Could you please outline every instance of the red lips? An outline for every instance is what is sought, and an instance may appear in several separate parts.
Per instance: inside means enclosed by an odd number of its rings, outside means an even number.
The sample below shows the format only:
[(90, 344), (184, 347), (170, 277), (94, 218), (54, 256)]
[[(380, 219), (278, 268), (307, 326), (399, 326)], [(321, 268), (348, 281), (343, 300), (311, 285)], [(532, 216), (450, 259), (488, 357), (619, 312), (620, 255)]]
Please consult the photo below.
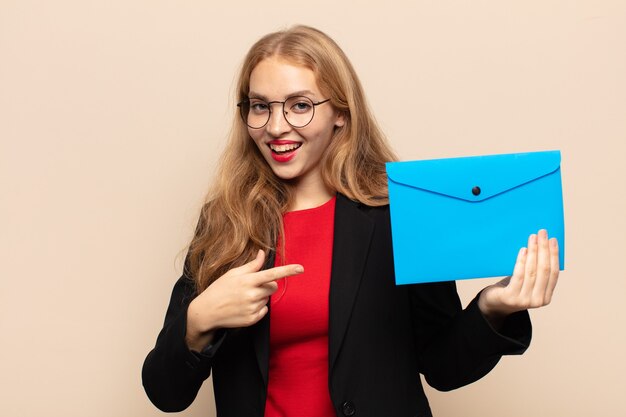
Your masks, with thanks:
[[(283, 163), (287, 162), (294, 158), (298, 150), (302, 144), (301, 142), (286, 140), (273, 140), (267, 143), (270, 148), (272, 157), (275, 161)], [(283, 152), (278, 152), (273, 149), (272, 150), (272, 146), (283, 146), (286, 145), (300, 145), (295, 149)]]

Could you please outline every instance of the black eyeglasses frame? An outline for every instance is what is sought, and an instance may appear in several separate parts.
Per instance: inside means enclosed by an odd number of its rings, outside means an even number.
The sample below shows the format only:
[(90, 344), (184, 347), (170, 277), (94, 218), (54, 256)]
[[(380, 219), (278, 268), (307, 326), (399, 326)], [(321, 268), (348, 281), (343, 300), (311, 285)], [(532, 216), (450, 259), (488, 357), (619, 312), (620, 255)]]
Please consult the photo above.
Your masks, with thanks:
[[(282, 104), (282, 112), (283, 116), (289, 125), (296, 129), (303, 128), (307, 126), (313, 121), (315, 114), (315, 108), (319, 105), (323, 104), (330, 101), (330, 98), (316, 102), (305, 96), (292, 96), (283, 101), (274, 100), (276, 101), (264, 102), (268, 107), (269, 111), (267, 120), (262, 126), (256, 127), (251, 126), (248, 124), (246, 114), (244, 114), (244, 104), (249, 104), (251, 99), (247, 98), (240, 101), (237, 105), (240, 111), (240, 115), (243, 121), (249, 128), (254, 129), (260, 129), (265, 127), (269, 122), (271, 118), (272, 108), (272, 104)], [(301, 126), (297, 126), (292, 124), (287, 118), (285, 108), (285, 103), (290, 100), (295, 98), (304, 98), (311, 102), (313, 106), (313, 113), (310, 120), (305, 124)], [(249, 105), (248, 110), (249, 112)]]

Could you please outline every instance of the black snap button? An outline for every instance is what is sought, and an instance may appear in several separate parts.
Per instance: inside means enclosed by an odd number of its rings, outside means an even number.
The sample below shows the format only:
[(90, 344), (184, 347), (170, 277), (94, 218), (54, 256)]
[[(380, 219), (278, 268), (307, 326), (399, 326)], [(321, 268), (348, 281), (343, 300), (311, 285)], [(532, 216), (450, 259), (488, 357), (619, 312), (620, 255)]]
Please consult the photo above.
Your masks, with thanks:
[(354, 404), (350, 401), (347, 401), (343, 403), (342, 408), (343, 414), (348, 417), (354, 415), (356, 411)]
[(476, 196), (478, 196), (481, 192), (481, 190), (479, 186), (474, 186), (472, 189), (472, 194)]

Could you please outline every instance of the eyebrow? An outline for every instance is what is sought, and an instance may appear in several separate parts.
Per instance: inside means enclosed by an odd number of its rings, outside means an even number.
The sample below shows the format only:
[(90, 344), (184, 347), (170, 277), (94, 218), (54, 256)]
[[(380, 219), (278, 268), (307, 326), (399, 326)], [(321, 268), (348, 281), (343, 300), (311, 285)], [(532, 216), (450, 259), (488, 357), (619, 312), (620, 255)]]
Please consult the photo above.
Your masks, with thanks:
[[(284, 97), (286, 99), (291, 97), (300, 96), (311, 96), (315, 97), (316, 95), (315, 93), (309, 90), (300, 90), (295, 92), (291, 93)], [(265, 95), (251, 91), (250, 91), (247, 98), (251, 98), (260, 99), (267, 102), (270, 101)]]

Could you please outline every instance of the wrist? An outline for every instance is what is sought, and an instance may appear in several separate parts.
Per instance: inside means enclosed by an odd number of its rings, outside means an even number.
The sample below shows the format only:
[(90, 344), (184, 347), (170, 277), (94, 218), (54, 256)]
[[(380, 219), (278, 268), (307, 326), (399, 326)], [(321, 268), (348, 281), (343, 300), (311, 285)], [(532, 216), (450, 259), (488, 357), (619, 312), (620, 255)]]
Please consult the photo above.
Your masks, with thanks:
[(512, 312), (505, 311), (501, 309), (496, 308), (488, 302), (487, 298), (482, 292), (480, 295), (478, 301), (478, 307), (480, 311), (483, 316), (494, 329), (498, 330), (502, 327), (504, 322), (506, 318)]
[(206, 320), (200, 320), (200, 314), (196, 310), (196, 304), (192, 301), (188, 308), (185, 341), (189, 349), (200, 352), (208, 345), (210, 344), (213, 339), (215, 331), (215, 328), (208, 326), (202, 326), (201, 323)]

